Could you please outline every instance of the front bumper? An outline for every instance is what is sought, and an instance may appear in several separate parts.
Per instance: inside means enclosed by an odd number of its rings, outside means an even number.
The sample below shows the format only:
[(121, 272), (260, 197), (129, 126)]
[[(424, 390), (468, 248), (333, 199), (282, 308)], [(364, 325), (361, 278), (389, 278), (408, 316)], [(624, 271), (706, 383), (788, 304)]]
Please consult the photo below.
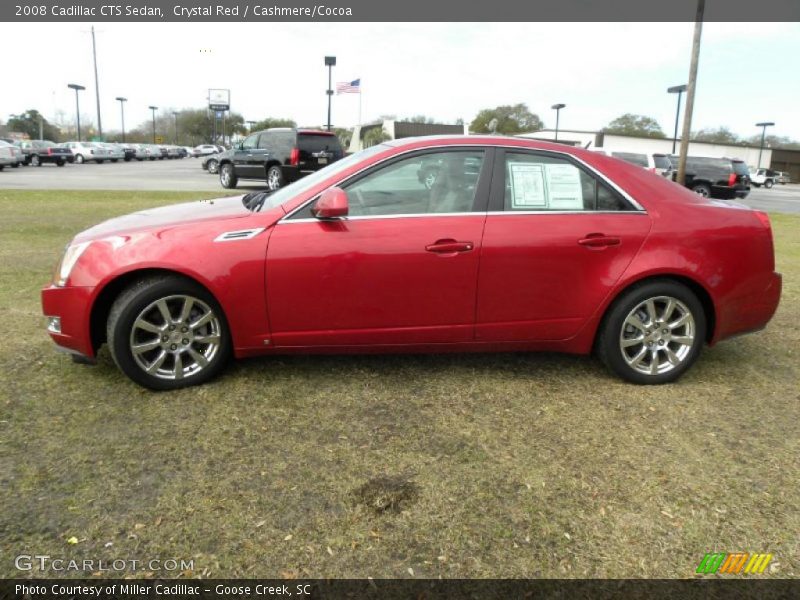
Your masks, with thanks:
[(76, 287), (59, 287), (50, 285), (42, 289), (41, 294), (43, 313), (48, 319), (58, 317), (60, 321), (60, 332), (48, 328), (48, 333), (55, 343), (63, 350), (86, 357), (94, 358), (95, 354), (91, 340), (90, 327), (90, 312), (92, 288)]

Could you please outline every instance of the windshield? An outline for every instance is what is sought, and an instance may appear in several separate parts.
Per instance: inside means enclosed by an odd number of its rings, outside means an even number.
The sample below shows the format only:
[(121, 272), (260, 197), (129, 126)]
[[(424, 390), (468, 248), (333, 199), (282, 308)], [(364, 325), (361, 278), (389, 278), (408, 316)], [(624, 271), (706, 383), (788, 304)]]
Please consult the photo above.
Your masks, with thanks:
[(344, 171), (353, 165), (365, 159), (388, 149), (386, 144), (378, 144), (337, 161), (328, 166), (285, 187), (267, 196), (262, 206), (268, 208), (274, 208), (295, 197), (302, 194), (324, 180)]

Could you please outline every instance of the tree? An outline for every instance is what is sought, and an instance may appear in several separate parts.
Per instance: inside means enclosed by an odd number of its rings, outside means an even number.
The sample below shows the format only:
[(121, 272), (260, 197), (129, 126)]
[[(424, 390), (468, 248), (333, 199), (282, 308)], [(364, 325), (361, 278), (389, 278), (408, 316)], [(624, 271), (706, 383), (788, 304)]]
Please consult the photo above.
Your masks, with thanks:
[[(778, 136), (769, 134), (765, 136), (764, 147), (776, 148), (795, 149), (800, 149), (800, 142), (792, 139), (787, 136)], [(761, 142), (761, 133), (748, 137), (745, 141), (749, 144), (756, 146), (760, 146)]]
[(353, 133), (353, 129), (348, 129), (344, 128), (334, 127), (332, 130), (339, 139), (342, 146), (346, 151), (349, 146)]
[(725, 144), (737, 144), (741, 142), (740, 137), (725, 127), (720, 127), (717, 129), (708, 128), (699, 130), (692, 135), (692, 141), (698, 141)]
[(432, 117), (428, 117), (420, 114), (421, 115), (416, 115), (409, 117), (401, 119), (404, 122), (417, 123), (428, 124), (432, 124), (436, 122)]
[(32, 139), (40, 139), (40, 129), (41, 127), (43, 139), (59, 142), (61, 135), (59, 129), (51, 124), (35, 109), (29, 109), (23, 113), (11, 116), (6, 127), (11, 132), (25, 133)]
[(653, 118), (642, 115), (627, 113), (610, 122), (603, 130), (606, 133), (627, 135), (645, 137), (662, 138), (666, 137), (658, 122)]
[(258, 131), (271, 128), (294, 128), (298, 126), (294, 120), (286, 118), (269, 118), (269, 117), (256, 122), (251, 129), (253, 131)]
[(368, 130), (363, 137), (363, 147), (365, 148), (370, 147), (391, 139), (391, 136), (380, 127), (375, 127)]
[(496, 133), (508, 135), (537, 131), (543, 128), (544, 124), (538, 116), (530, 111), (524, 103), (500, 106), (493, 109), (485, 109), (480, 111), (469, 127), (471, 131), (477, 133)]

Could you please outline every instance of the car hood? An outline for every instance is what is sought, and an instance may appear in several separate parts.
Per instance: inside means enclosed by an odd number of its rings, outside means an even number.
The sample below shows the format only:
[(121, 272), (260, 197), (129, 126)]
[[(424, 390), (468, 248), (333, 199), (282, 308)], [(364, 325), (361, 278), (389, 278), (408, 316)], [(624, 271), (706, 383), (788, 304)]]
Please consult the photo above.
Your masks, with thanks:
[(242, 196), (229, 197), (207, 200), (202, 200), (148, 209), (110, 219), (82, 232), (76, 236), (75, 242), (96, 240), (104, 237), (148, 229), (162, 229), (185, 225), (212, 220), (225, 220), (243, 218), (253, 215), (242, 204)]

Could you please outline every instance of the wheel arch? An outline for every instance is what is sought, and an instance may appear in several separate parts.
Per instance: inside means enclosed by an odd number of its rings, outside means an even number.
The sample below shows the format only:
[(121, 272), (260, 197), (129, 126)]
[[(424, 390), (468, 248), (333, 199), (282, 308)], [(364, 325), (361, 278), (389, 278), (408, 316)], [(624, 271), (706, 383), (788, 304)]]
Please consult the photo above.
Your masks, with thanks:
[(706, 288), (696, 280), (683, 274), (666, 272), (649, 274), (637, 279), (628, 282), (622, 287), (617, 290), (604, 309), (595, 331), (592, 347), (596, 345), (604, 324), (615, 303), (624, 294), (633, 289), (657, 280), (668, 280), (680, 283), (689, 288), (697, 297), (703, 309), (707, 325), (705, 342), (710, 344), (713, 339), (716, 327), (716, 309), (712, 297)]
[(224, 319), (228, 321), (225, 309), (212, 289), (201, 280), (183, 272), (165, 268), (144, 268), (122, 273), (107, 282), (96, 296), (92, 304), (89, 321), (91, 345), (95, 355), (102, 344), (106, 342), (106, 326), (112, 306), (121, 293), (136, 281), (152, 276), (173, 276), (181, 278), (200, 286), (213, 297), (221, 307)]

